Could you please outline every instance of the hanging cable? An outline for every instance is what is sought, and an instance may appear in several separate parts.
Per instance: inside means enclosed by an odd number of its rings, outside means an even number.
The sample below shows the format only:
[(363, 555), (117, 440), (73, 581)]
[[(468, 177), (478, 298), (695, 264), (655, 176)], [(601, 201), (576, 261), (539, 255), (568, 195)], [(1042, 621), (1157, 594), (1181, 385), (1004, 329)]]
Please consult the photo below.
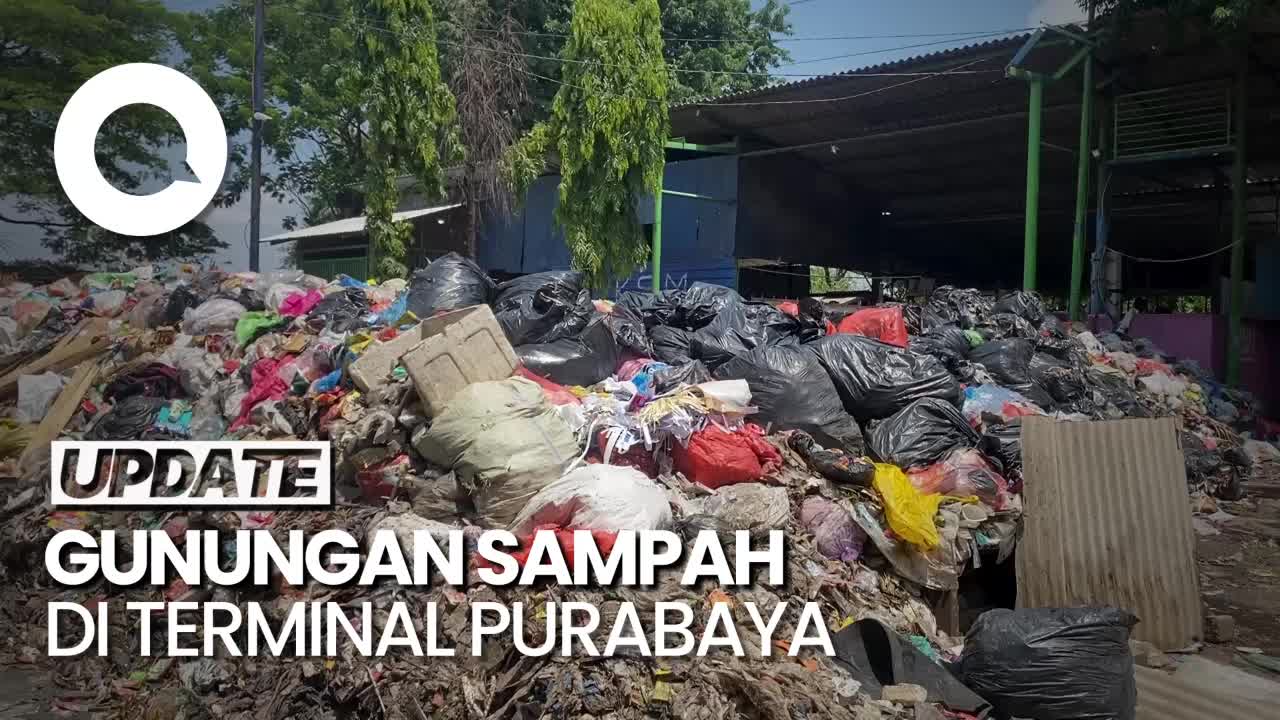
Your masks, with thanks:
[(1204, 259), (1230, 249), (1241, 243), (1241, 241), (1236, 241), (1227, 245), (1209, 252), (1194, 256), (1183, 258), (1166, 259), (1164, 258), (1148, 258), (1131, 255), (1112, 248), (1107, 248), (1108, 251), (1137, 262), (1158, 263), (1166, 263), (1171, 264), (1176, 263), (1187, 262)]

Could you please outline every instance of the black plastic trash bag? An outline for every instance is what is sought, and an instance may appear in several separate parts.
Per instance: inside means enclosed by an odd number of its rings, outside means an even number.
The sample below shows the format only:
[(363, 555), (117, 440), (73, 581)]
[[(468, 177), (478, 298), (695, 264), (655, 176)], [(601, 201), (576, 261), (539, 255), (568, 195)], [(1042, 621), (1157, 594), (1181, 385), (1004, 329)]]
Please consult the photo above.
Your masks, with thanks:
[(713, 372), (720, 366), (758, 345), (748, 345), (734, 331), (722, 331), (718, 332), (707, 329), (689, 333), (689, 354), (692, 359), (701, 361)]
[(1039, 325), (1042, 321), (1046, 314), (1045, 308), (1042, 299), (1035, 292), (1017, 291), (996, 302), (992, 307), (991, 312), (995, 314), (1006, 313), (1011, 313), (1025, 320), (1033, 325)]
[(691, 360), (691, 349), (694, 333), (680, 329), (666, 326), (657, 326), (650, 331), (649, 338), (653, 348), (653, 358), (672, 365), (687, 363)]
[(578, 337), (562, 339), (549, 343), (523, 345), (515, 348), (518, 359), (530, 371), (564, 385), (590, 386), (612, 375), (620, 363), (620, 351), (604, 320), (604, 315), (596, 315)]
[(1032, 608), (1015, 610), (995, 609), (981, 615), (967, 633), (963, 653), (953, 668), (965, 685), (991, 703), (998, 712), (1011, 716), (1047, 720), (1132, 720), (1136, 713), (1136, 687), (1133, 655), (1128, 644), (1131, 630), (1137, 620), (1131, 613), (1113, 608)]
[(927, 397), (935, 397), (958, 406), (961, 395), (959, 385), (941, 362), (928, 355), (922, 355), (858, 335), (841, 334), (823, 338), (803, 346), (815, 354), (830, 375), (846, 410), (860, 421), (889, 417), (916, 400)]
[(990, 341), (970, 350), (968, 358), (972, 362), (982, 364), (991, 375), (999, 384), (1007, 386), (1025, 385), (1030, 382), (1029, 367), (1034, 351), (1034, 343), (1025, 339), (1007, 339)]
[(495, 291), (495, 284), (478, 265), (454, 252), (450, 252), (430, 263), (427, 267), (414, 272), (409, 284), (407, 306), (419, 319), (425, 319), (438, 313), (483, 304), (489, 304)]
[(1135, 390), (1128, 383), (1124, 377), (1113, 373), (1094, 371), (1086, 371), (1086, 379), (1100, 397), (1101, 401), (1113, 405), (1126, 416), (1143, 418), (1151, 416), (1141, 403)]
[(652, 372), (653, 384), (656, 392), (660, 394), (675, 389), (681, 385), (694, 385), (713, 380), (712, 374), (702, 362), (694, 360), (682, 364), (669, 366)]
[(1033, 382), (1048, 392), (1056, 403), (1071, 403), (1081, 400), (1089, 393), (1082, 371), (1067, 364), (1046, 353), (1038, 352), (1033, 355), (1029, 368), (1029, 373)]
[(682, 295), (682, 291), (673, 291), (656, 295), (651, 293), (631, 291), (622, 294), (614, 305), (614, 315), (623, 314), (640, 320), (646, 328), (670, 325), (676, 310), (676, 302)]
[(1016, 418), (1009, 423), (1002, 425), (987, 425), (980, 439), (979, 449), (989, 459), (995, 461), (1002, 475), (1011, 482), (1017, 482), (1022, 476), (1021, 427), (1021, 418)]
[(935, 289), (924, 309), (921, 326), (926, 331), (939, 324), (956, 324), (963, 329), (971, 329), (977, 327), (991, 312), (992, 304), (975, 289), (958, 289), (952, 286), (945, 285)]
[(834, 482), (870, 488), (875, 472), (875, 465), (868, 459), (833, 450), (821, 449), (817, 447), (813, 437), (802, 431), (793, 431), (787, 439), (788, 446), (803, 458), (811, 469)]
[(643, 322), (627, 313), (615, 313), (605, 315), (605, 322), (620, 347), (639, 356), (653, 358), (655, 353), (653, 346), (646, 332)]
[(924, 654), (911, 642), (875, 618), (867, 618), (856, 622), (842, 629), (831, 638), (836, 658), (861, 685), (861, 690), (873, 697), (879, 697), (884, 686), (903, 684), (914, 684), (925, 688), (929, 703), (941, 703), (950, 710), (959, 711), (981, 718), (987, 717), (990, 708), (988, 703), (965, 686), (945, 668)]
[(366, 326), (370, 309), (367, 298), (363, 290), (356, 288), (348, 288), (326, 295), (311, 311), (307, 317), (307, 324), (320, 329), (326, 328), (339, 333), (351, 331)]
[(831, 379), (813, 354), (800, 348), (779, 346), (765, 346), (756, 348), (734, 358), (715, 371), (716, 379), (746, 379), (752, 393), (752, 403), (760, 409), (752, 420), (762, 425), (771, 425), (773, 430), (796, 429), (806, 431), (825, 447), (840, 448), (850, 453), (861, 454), (863, 443), (857, 423), (845, 412)]
[(179, 286), (172, 291), (166, 301), (164, 312), (164, 324), (171, 325), (181, 323), (187, 309), (197, 307), (201, 302), (196, 294), (184, 286)]
[(673, 324), (693, 330), (704, 327), (713, 321), (727, 305), (744, 302), (741, 297), (733, 288), (699, 282), (695, 282), (681, 294), (675, 302), (676, 308)]
[(880, 462), (895, 464), (902, 468), (925, 466), (940, 460), (954, 449), (976, 447), (980, 438), (953, 404), (933, 397), (916, 401), (891, 417), (879, 422), (868, 433), (868, 449), (872, 457)]
[(991, 314), (979, 324), (977, 329), (988, 339), (1018, 338), (1033, 339), (1038, 337), (1039, 333), (1036, 327), (1024, 319), (1012, 313)]
[(85, 435), (85, 439), (96, 441), (135, 440), (142, 439), (155, 422), (161, 408), (169, 404), (170, 400), (144, 395), (134, 395), (123, 399), (98, 419)]
[(581, 332), (591, 318), (594, 310), (589, 291), (584, 288), (584, 275), (575, 271), (552, 271), (523, 276), (503, 283), (497, 287), (493, 308), (497, 320), (513, 346), (535, 343), (545, 343), (576, 335)]

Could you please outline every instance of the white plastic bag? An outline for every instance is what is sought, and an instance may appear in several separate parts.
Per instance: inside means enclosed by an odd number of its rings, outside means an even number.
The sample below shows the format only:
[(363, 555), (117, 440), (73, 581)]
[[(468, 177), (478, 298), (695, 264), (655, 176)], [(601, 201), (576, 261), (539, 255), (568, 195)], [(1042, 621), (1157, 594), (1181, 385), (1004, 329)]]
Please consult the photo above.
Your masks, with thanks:
[(539, 526), (550, 525), (566, 528), (613, 531), (665, 529), (672, 524), (672, 516), (666, 491), (641, 472), (631, 467), (594, 464), (574, 470), (534, 495), (509, 528), (518, 536), (526, 535)]
[(282, 304), (286, 298), (295, 293), (301, 293), (305, 291), (301, 286), (289, 283), (276, 283), (268, 288), (265, 293), (264, 304), (267, 309), (273, 312), (279, 312)]
[(114, 317), (120, 314), (129, 295), (123, 290), (109, 290), (92, 294), (89, 299), (93, 302), (92, 313), (104, 317)]
[(192, 335), (203, 335), (215, 333), (224, 333), (233, 331), (238, 320), (247, 311), (245, 307), (236, 301), (223, 298), (213, 298), (194, 308), (187, 309), (184, 314), (183, 332)]
[(764, 485), (760, 483), (740, 483), (720, 487), (713, 494), (701, 499), (699, 511), (717, 518), (727, 529), (755, 531), (762, 531), (783, 528), (787, 522), (790, 504), (785, 487)]
[(49, 408), (56, 399), (66, 382), (65, 378), (57, 373), (48, 372), (38, 375), (23, 375), (18, 378), (18, 400), (16, 418), (20, 423), (38, 423), (42, 421)]

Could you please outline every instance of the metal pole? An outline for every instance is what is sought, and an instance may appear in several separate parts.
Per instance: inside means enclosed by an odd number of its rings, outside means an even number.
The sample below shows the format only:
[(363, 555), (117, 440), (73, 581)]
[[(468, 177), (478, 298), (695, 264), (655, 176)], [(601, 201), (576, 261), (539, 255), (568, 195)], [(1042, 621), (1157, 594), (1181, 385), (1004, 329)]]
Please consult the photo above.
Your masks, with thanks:
[(1090, 133), (1092, 121), (1092, 109), (1093, 85), (1092, 72), (1093, 62), (1091, 57), (1085, 57), (1083, 69), (1083, 88), (1078, 159), (1077, 187), (1069, 298), (1070, 319), (1076, 321), (1081, 319), (1081, 289), (1085, 262), (1086, 222), (1088, 203), (1090, 152)]
[(1246, 150), (1248, 62), (1247, 43), (1241, 40), (1241, 56), (1235, 82), (1236, 105), (1233, 111), (1235, 142), (1235, 152), (1232, 169), (1232, 245), (1230, 260), (1230, 292), (1226, 381), (1231, 384), (1238, 384), (1240, 380), (1242, 343), (1243, 282), (1245, 241), (1247, 237), (1247, 173)]
[(1104, 97), (1100, 99), (1097, 115), (1099, 119), (1099, 129), (1098, 146), (1100, 155), (1097, 170), (1095, 222), (1095, 245), (1091, 268), (1091, 286), (1089, 314), (1100, 315), (1106, 312), (1106, 290), (1105, 263), (1109, 229), (1108, 195), (1110, 170), (1107, 164), (1112, 129), (1108, 126), (1107, 115), (1109, 110), (1114, 110)]
[(663, 183), (660, 178), (654, 196), (654, 213), (652, 245), (652, 259), (651, 263), (652, 277), (652, 290), (654, 294), (660, 293), (662, 288), (661, 279), (662, 226), (663, 202)]
[(1028, 138), (1024, 256), (1023, 289), (1032, 291), (1036, 289), (1038, 223), (1038, 207), (1040, 172), (1041, 115), (1042, 108), (1043, 78), (1034, 74), (1030, 79), (1030, 96), (1028, 118)]
[(250, 201), (250, 214), (249, 267), (250, 271), (257, 272), (260, 268), (259, 246), (262, 179), (261, 166), (262, 144), (262, 120), (258, 119), (263, 110), (264, 23), (264, 0), (255, 0), (254, 39), (254, 54), (252, 88), (252, 105), (254, 116), (252, 123), (251, 158), (252, 185)]

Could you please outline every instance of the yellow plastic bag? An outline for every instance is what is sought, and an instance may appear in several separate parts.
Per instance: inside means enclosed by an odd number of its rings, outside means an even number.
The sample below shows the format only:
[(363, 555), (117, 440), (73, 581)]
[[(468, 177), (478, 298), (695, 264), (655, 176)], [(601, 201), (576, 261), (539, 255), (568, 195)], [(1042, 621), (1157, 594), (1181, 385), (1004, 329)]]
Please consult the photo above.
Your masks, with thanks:
[(915, 488), (902, 470), (894, 465), (876, 463), (873, 484), (883, 501), (885, 518), (894, 534), (906, 541), (926, 550), (937, 547), (941, 542), (934, 520), (944, 496), (938, 493), (924, 494)]

